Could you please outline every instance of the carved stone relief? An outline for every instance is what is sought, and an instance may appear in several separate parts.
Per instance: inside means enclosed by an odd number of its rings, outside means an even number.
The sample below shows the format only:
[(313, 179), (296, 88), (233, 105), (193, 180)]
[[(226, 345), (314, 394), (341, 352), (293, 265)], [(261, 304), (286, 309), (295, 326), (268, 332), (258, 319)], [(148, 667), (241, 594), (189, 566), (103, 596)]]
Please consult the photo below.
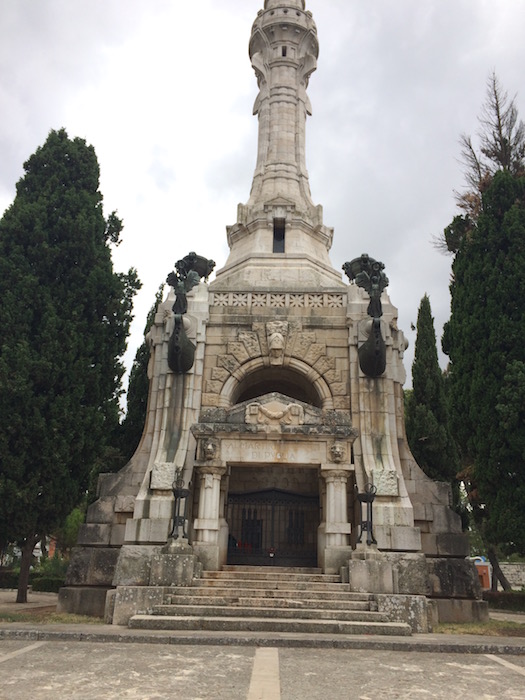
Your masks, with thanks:
[(342, 443), (336, 442), (331, 445), (330, 450), (330, 459), (332, 462), (339, 463), (345, 461), (346, 456), (346, 452), (345, 447)]
[(285, 404), (275, 401), (264, 405), (256, 402), (251, 403), (247, 406), (245, 416), (245, 423), (263, 426), (270, 432), (279, 432), (281, 425), (293, 425), (298, 426), (304, 424), (304, 408), (299, 404), (293, 403)]
[[(205, 394), (202, 405), (209, 406), (218, 405), (219, 396), (225, 383), (231, 375), (246, 363), (255, 359), (261, 359), (261, 366), (286, 367), (296, 358), (314, 369), (329, 384), (333, 397), (346, 396), (347, 388), (343, 375), (341, 363), (337, 363), (335, 357), (329, 355), (327, 346), (315, 331), (303, 330), (301, 322), (295, 319), (287, 321), (254, 322), (250, 329), (239, 329), (235, 335), (224, 338), (223, 345), (225, 352), (217, 355), (216, 364), (205, 384)], [(343, 401), (344, 406), (338, 402), (338, 408), (348, 408), (347, 403)]]
[(266, 324), (266, 329), (268, 348), (269, 359), (272, 366), (278, 366), (283, 364), (285, 347), (286, 345), (289, 327), (289, 323), (282, 321), (275, 321)]

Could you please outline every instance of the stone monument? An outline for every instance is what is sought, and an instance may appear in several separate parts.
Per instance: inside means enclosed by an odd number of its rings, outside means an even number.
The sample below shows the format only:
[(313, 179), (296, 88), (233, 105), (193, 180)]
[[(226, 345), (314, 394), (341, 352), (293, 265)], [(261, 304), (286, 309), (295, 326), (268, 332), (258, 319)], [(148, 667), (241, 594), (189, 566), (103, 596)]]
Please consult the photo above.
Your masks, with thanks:
[[(341, 573), (353, 590), (396, 595), (421, 595), (436, 599), (442, 620), (459, 606), (465, 619), (476, 605), (479, 589), (459, 516), (450, 509), (450, 486), (429, 480), (414, 461), (407, 444), (403, 414), (404, 352), (408, 344), (397, 324), (397, 312), (385, 290), (388, 283), (383, 264), (365, 254), (344, 265), (349, 285), (328, 258), (334, 231), (323, 223), (322, 208), (312, 202), (305, 160), (305, 123), (311, 107), (306, 88), (318, 61), (318, 39), (315, 23), (303, 0), (266, 0), (253, 25), (248, 51), (260, 90), (253, 107), (259, 123), (257, 159), (249, 200), (238, 208), (236, 223), (226, 228), (230, 254), (210, 284), (205, 281), (214, 264), (190, 252), (168, 278), (173, 290), (159, 307), (148, 336), (150, 346), (148, 411), (142, 440), (130, 462), (119, 473), (100, 476), (98, 498), (89, 508), (60, 598), (62, 610), (104, 615), (118, 624), (159, 598), (162, 585), (188, 586), (201, 570), (217, 570), (226, 564), (316, 566), (326, 573)], [(186, 538), (173, 539), (175, 480), (185, 495)], [(364, 494), (373, 492), (373, 538), (362, 539)]]

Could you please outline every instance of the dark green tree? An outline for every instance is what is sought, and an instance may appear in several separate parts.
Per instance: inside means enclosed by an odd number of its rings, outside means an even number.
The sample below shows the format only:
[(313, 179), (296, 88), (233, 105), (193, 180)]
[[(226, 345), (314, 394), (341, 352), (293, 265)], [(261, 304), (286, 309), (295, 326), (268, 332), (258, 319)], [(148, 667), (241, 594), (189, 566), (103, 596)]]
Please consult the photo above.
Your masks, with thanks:
[(456, 448), (450, 432), (443, 375), (439, 366), (434, 325), (429, 297), (425, 294), (420, 303), (417, 322), (417, 334), (412, 372), (412, 391), (408, 398), (406, 408), (406, 428), (409, 445), (416, 461), (426, 474), (432, 479), (449, 482), (453, 488), (456, 502), (458, 506), (458, 484), (456, 477), (458, 470), (458, 460)]
[(523, 396), (523, 373), (525, 330), (525, 317), (522, 299), (525, 288), (525, 127), (518, 117), (515, 99), (509, 100), (493, 73), (488, 82), (487, 97), (479, 120), (478, 147), (465, 135), (462, 140), (467, 189), (457, 200), (464, 214), (457, 216), (444, 232), (444, 239), (449, 250), (455, 254), (451, 287), (451, 319), (444, 329), (443, 348), (450, 358), (450, 393), (451, 419), (462, 462), (462, 476), (471, 506), (472, 518), (494, 568), (493, 587), (500, 581), (504, 588), (511, 588), (499, 568), (498, 552), (525, 551), (525, 474)]
[(64, 130), (50, 132), (47, 140), (24, 164), (25, 174), (18, 183), (16, 197), (0, 222), (0, 445), (0, 532), (9, 533), (9, 538), (20, 543), (23, 554), (17, 602), (25, 602), (32, 549), (42, 537), (54, 531), (81, 500), (94, 464), (114, 438), (119, 422), (119, 396), (121, 392), (122, 361), (131, 318), (133, 296), (140, 286), (134, 269), (123, 275), (113, 272), (110, 244), (117, 244), (122, 226), (116, 214), (104, 218), (99, 182), (99, 168), (94, 149), (79, 138), (70, 139)]
[(132, 457), (140, 442), (145, 424), (149, 389), (148, 366), (150, 355), (150, 345), (147, 339), (147, 335), (153, 323), (158, 305), (162, 301), (165, 284), (162, 283), (156, 293), (154, 302), (148, 313), (144, 333), (144, 340), (137, 350), (130, 373), (127, 396), (127, 408), (126, 415), (121, 425), (119, 442), (121, 452), (126, 462)]
[(445, 328), (442, 347), (450, 359), (451, 418), (464, 465), (464, 473), (476, 522), (487, 545), (489, 556), (494, 557), (498, 546), (507, 551), (525, 552), (525, 476), (523, 387), (525, 333), (525, 179), (503, 170), (496, 173), (483, 196), (482, 208), (475, 227), (468, 239), (464, 240), (454, 259), (451, 289), (451, 318)]

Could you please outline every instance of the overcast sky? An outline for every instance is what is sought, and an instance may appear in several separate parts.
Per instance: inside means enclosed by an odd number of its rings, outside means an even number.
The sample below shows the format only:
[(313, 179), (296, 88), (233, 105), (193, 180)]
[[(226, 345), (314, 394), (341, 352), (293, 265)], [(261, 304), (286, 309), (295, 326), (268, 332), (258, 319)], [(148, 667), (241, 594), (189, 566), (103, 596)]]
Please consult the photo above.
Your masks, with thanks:
[[(65, 127), (70, 137), (80, 136), (95, 147), (101, 169), (101, 186), (106, 214), (116, 208), (124, 222), (123, 243), (114, 252), (115, 270), (137, 267), (143, 286), (135, 302), (135, 319), (127, 357), (129, 365), (142, 338), (145, 317), (159, 285), (177, 260), (192, 250), (223, 265), (227, 256), (225, 225), (235, 223), (237, 204), (248, 200), (257, 148), (257, 119), (251, 115), (257, 88), (247, 49), (252, 23), (264, 0), (0, 0), (0, 213), (12, 202), (25, 160), (45, 141), (49, 130)], [(438, 340), (449, 313), (450, 258), (437, 252), (430, 241), (449, 223), (456, 212), (453, 190), (463, 188), (458, 141), (461, 132), (475, 134), (488, 76), (494, 70), (524, 116), (525, 4), (522, 0), (306, 0), (319, 29), (320, 57), (308, 91), (314, 112), (307, 125), (306, 155), (313, 201), (324, 207), (324, 223), (336, 229), (331, 256), (334, 267), (365, 252), (385, 263), (391, 300), (399, 310), (399, 324), (412, 344), (405, 357), (409, 379), (416, 332), (411, 331), (423, 293), (430, 296)]]

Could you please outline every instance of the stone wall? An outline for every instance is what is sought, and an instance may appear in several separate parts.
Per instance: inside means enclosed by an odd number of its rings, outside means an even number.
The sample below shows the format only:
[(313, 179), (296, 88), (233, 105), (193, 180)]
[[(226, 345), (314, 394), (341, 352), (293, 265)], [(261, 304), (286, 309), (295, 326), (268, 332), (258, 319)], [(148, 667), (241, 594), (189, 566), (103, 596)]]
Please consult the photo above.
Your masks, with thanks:
[(500, 567), (514, 590), (518, 590), (525, 589), (525, 563), (500, 563)]

